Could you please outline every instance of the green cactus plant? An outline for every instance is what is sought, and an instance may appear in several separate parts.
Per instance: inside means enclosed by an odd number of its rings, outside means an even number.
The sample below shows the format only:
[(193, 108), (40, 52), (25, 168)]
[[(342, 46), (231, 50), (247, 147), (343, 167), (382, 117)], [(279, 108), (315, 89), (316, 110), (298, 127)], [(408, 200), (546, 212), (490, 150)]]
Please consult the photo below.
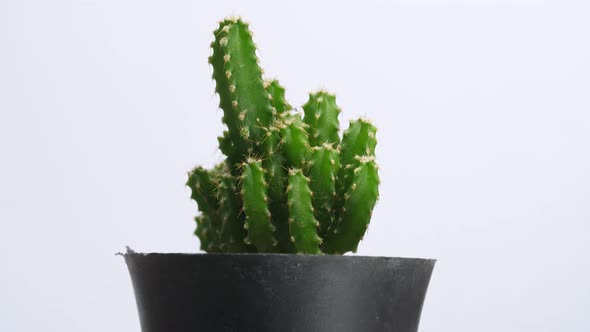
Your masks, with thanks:
[(338, 117), (341, 111), (333, 94), (323, 90), (310, 94), (309, 99), (303, 106), (303, 115), (293, 109), (285, 98), (285, 90), (277, 80), (264, 80), (249, 25), (239, 18), (231, 17), (220, 22), (211, 45), (213, 52), (209, 59), (223, 116), (222, 120), (228, 129), (218, 139), (220, 149), (227, 158), (210, 171), (199, 166), (190, 171), (187, 183), (192, 192), (191, 197), (197, 203), (200, 213), (195, 219), (197, 223), (195, 234), (200, 238), (201, 250), (208, 252), (256, 252), (322, 254), (343, 254), (350, 251), (355, 252), (368, 227), (373, 209), (378, 198), (379, 175), (375, 161), (376, 129), (367, 119), (353, 120), (340, 141)]

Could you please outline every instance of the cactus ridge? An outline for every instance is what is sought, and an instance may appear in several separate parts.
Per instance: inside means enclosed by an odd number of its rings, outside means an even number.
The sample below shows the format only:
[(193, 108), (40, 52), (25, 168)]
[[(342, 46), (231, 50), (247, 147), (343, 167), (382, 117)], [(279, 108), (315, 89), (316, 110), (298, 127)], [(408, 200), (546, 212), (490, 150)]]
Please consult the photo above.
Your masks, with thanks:
[(360, 119), (352, 121), (340, 140), (338, 119), (341, 112), (334, 95), (324, 90), (311, 93), (308, 100), (302, 107), (303, 113), (295, 111), (285, 96), (285, 89), (276, 79), (264, 80), (249, 25), (236, 16), (221, 21), (214, 34), (209, 61), (212, 67), (216, 93), (219, 97), (219, 107), (223, 112), (222, 121), (226, 128), (218, 139), (219, 149), (227, 158), (209, 171), (199, 166), (190, 171), (186, 185), (191, 189), (191, 198), (197, 202), (199, 214), (195, 219), (197, 226), (195, 232), (201, 243), (201, 250), (208, 252), (271, 252), (317, 254), (341, 254), (356, 250), (367, 229), (378, 196), (379, 176), (375, 161), (376, 129), (367, 119)]

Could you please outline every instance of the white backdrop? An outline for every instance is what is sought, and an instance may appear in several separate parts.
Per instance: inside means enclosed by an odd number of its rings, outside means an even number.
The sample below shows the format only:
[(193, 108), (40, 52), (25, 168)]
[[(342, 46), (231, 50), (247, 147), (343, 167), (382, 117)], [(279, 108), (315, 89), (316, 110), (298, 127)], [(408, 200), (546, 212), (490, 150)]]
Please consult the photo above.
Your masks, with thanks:
[(2, 1), (0, 7), (0, 331), (140, 331), (130, 281), (122, 259), (113, 255), (127, 244), (140, 251), (196, 252), (199, 241), (192, 235), (196, 208), (184, 186), (186, 171), (199, 162), (210, 166), (220, 159), (216, 138), (222, 129), (207, 58), (215, 22), (229, 14), (240, 14), (251, 23), (267, 75), (280, 78), (292, 104), (301, 106), (310, 90), (325, 87), (334, 92), (343, 111), (342, 122), (365, 114), (379, 126), (377, 155), (382, 171), (381, 199), (359, 254), (439, 258), (423, 312), (421, 331), (562, 331), (577, 332), (590, 331), (587, 314), (590, 307), (590, 173), (590, 26), (588, 1), (378, 1), (344, 2), (296, 1), (289, 2), (233, 1)]

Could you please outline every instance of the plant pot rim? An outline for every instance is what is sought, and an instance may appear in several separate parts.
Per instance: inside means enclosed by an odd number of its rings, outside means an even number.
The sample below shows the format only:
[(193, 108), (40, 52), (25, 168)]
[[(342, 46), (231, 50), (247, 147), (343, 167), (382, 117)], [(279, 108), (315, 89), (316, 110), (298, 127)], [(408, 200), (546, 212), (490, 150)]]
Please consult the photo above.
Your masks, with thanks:
[(321, 254), (317, 255), (313, 254), (271, 253), (204, 253), (160, 252), (136, 252), (128, 246), (125, 253), (120, 252), (116, 254), (124, 257), (129, 256), (148, 256), (153, 257), (157, 256), (164, 257), (180, 256), (201, 257), (226, 257), (230, 256), (239, 257), (275, 257), (296, 258), (331, 259), (352, 259), (375, 260), (395, 260), (418, 261), (428, 262), (434, 264), (438, 261), (434, 258), (401, 257), (399, 256), (380, 256), (358, 255), (353, 254), (349, 255)]

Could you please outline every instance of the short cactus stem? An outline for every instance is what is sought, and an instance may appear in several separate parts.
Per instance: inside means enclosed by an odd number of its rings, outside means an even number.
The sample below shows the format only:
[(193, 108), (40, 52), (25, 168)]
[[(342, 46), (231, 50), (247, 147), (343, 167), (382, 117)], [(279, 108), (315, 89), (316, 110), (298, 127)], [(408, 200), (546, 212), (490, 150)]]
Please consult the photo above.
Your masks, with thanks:
[(217, 232), (212, 228), (211, 221), (208, 215), (202, 214), (194, 218), (196, 223), (197, 223), (197, 227), (195, 231), (195, 235), (199, 238), (200, 242), (200, 249), (209, 252), (221, 252), (221, 244), (219, 240), (219, 236)]
[(270, 103), (273, 109), (274, 114), (277, 115), (283, 114), (287, 111), (292, 109), (292, 107), (287, 101), (285, 97), (285, 88), (281, 86), (277, 79), (273, 79), (271, 80), (267, 80), (264, 82), (264, 86), (267, 92), (271, 97)]
[(308, 134), (306, 130), (307, 125), (303, 122), (298, 114), (290, 114), (286, 116), (285, 115), (280, 131), (282, 139), (281, 141), (282, 145), (281, 146), (282, 152), (285, 157), (288, 166), (292, 167), (301, 168), (305, 165), (310, 149)]
[(336, 211), (336, 223), (340, 219), (338, 215), (343, 203), (344, 195), (349, 188), (353, 177), (353, 171), (360, 165), (356, 157), (363, 156), (375, 156), (375, 148), (377, 143), (376, 138), (376, 128), (367, 120), (362, 118), (350, 122), (348, 129), (344, 133), (340, 147), (340, 160), (341, 166), (338, 173)]
[(191, 190), (191, 198), (197, 202), (199, 210), (203, 213), (211, 215), (216, 213), (218, 202), (214, 192), (216, 175), (214, 171), (209, 171), (200, 166), (198, 166), (189, 172), (188, 180), (186, 184)]
[(336, 178), (338, 170), (340, 166), (338, 151), (329, 144), (325, 143), (322, 147), (314, 147), (309, 161), (309, 168), (307, 172), (310, 179), (310, 188), (314, 194), (313, 199), (313, 206), (315, 210), (315, 215), (320, 224), (319, 233), (321, 237), (333, 223), (334, 213), (333, 209), (336, 195)]
[(335, 96), (323, 90), (309, 95), (309, 99), (303, 106), (305, 115), (304, 122), (308, 125), (309, 141), (312, 146), (320, 146), (325, 143), (331, 144), (336, 148), (341, 141), (338, 134), (339, 128), (339, 122), (338, 117), (341, 111), (337, 105), (335, 100)]
[(241, 193), (243, 201), (243, 209), (246, 217), (244, 226), (247, 232), (246, 243), (254, 245), (260, 252), (272, 252), (276, 251), (277, 241), (274, 235), (275, 228), (271, 222), (271, 215), (268, 206), (267, 184), (265, 178), (265, 173), (260, 160), (250, 158), (242, 164), (241, 187)]
[(349, 187), (344, 196), (344, 203), (339, 215), (342, 219), (326, 237), (323, 248), (326, 253), (337, 254), (343, 254), (350, 251), (356, 252), (359, 242), (363, 237), (369, 224), (372, 212), (379, 195), (378, 189), (379, 181), (378, 170), (373, 157), (362, 156), (358, 158), (359, 164), (353, 171), (354, 175), (351, 186)]
[(356, 163), (356, 157), (364, 155), (369, 156), (375, 156), (375, 148), (377, 143), (376, 136), (376, 128), (372, 123), (365, 119), (361, 118), (350, 122), (348, 129), (344, 133), (341, 144), (340, 160), (343, 167), (345, 166)]
[(276, 226), (276, 237), (278, 241), (279, 250), (282, 252), (293, 252), (294, 250), (291, 242), (289, 241), (290, 237), (287, 220), (289, 215), (286, 198), (285, 188), (287, 183), (287, 171), (284, 166), (285, 162), (284, 157), (278, 151), (280, 140), (279, 130), (275, 127), (271, 127), (263, 144), (265, 148), (265, 158), (262, 163), (266, 173), (266, 180), (268, 185), (269, 208), (272, 224)]
[(287, 189), (287, 193), (290, 218), (288, 222), (292, 241), (297, 252), (308, 254), (317, 254), (321, 253), (319, 246), (321, 243), (321, 239), (318, 235), (319, 222), (315, 218), (312, 203), (312, 193), (309, 187), (309, 179), (305, 177), (301, 169), (293, 169), (289, 171), (289, 177)]
[(219, 204), (218, 212), (221, 218), (221, 229), (219, 233), (220, 247), (223, 252), (247, 252), (254, 250), (245, 243), (246, 232), (244, 228), (244, 215), (241, 211), (242, 205), (236, 190), (234, 179), (229, 171), (227, 170), (218, 176), (216, 191)]

